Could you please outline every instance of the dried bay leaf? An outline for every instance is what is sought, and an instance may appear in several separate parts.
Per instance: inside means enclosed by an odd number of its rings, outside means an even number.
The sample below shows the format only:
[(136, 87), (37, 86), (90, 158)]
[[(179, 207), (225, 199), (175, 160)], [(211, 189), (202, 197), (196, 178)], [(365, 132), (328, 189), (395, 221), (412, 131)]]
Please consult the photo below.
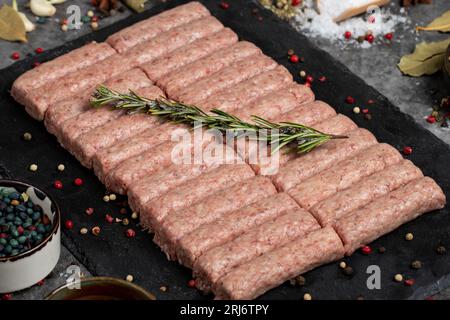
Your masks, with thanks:
[(424, 75), (430, 75), (435, 73), (441, 69), (444, 63), (446, 50), (450, 43), (450, 39), (442, 41), (429, 43), (423, 42), (417, 45), (413, 53), (402, 57), (398, 66), (402, 73), (410, 76), (417, 77)]
[(441, 16), (432, 21), (428, 26), (424, 27), (417, 27), (416, 30), (429, 31), (431, 31), (450, 32), (450, 10), (449, 10)]
[(27, 42), (25, 26), (22, 20), (17, 12), (11, 7), (7, 5), (3, 5), (0, 11), (0, 38), (9, 41), (18, 41)]

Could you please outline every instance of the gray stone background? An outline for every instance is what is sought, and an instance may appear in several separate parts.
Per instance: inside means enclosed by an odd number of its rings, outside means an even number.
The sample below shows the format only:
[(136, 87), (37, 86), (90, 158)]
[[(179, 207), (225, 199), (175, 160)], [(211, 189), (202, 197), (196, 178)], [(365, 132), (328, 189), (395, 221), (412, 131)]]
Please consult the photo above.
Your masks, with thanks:
[[(450, 131), (442, 129), (439, 125), (430, 125), (424, 119), (429, 114), (431, 109), (442, 97), (442, 86), (437, 77), (410, 78), (402, 76), (396, 66), (401, 56), (412, 52), (417, 42), (445, 39), (446, 35), (435, 33), (424, 33), (416, 34), (413, 29), (414, 25), (425, 25), (444, 12), (450, 9), (450, 0), (434, 0), (432, 5), (418, 5), (408, 9), (408, 15), (413, 24), (407, 25), (400, 25), (395, 31), (392, 45), (378, 43), (367, 49), (357, 48), (351, 45), (343, 47), (325, 38), (315, 38), (311, 40), (328, 52), (388, 98), (404, 112), (412, 115), (417, 122), (431, 131), (442, 140), (450, 144)], [(86, 14), (92, 7), (89, 0), (69, 0), (62, 4), (56, 5), (57, 13), (44, 24), (37, 24), (37, 29), (28, 35), (28, 43), (24, 44), (7, 42), (0, 39), (0, 69), (10, 65), (15, 62), (10, 57), (13, 52), (18, 51), (22, 58), (28, 55), (35, 55), (34, 50), (39, 46), (46, 50), (51, 49), (92, 31), (89, 24), (83, 25), (79, 30), (61, 31), (59, 22), (66, 17), (66, 8), (72, 3), (80, 6), (82, 15)], [(60, 261), (57, 266), (43, 286), (36, 286), (18, 293), (14, 293), (14, 299), (42, 299), (51, 291), (65, 282), (67, 275), (65, 271), (69, 265), (79, 265), (83, 273), (88, 276), (89, 272), (72, 255), (67, 249), (63, 248)], [(125, 8), (123, 12), (99, 21), (99, 29), (126, 17), (134, 13)], [(20, 11), (25, 12), (32, 22), (36, 22), (26, 6), (27, 0), (18, 0)], [(434, 299), (450, 299), (450, 288), (436, 295)], [(398, 0), (392, 2), (393, 13), (399, 10)], [(149, 0), (146, 6), (150, 6), (160, 0)], [(0, 4), (11, 4), (11, 0), (0, 0)]]

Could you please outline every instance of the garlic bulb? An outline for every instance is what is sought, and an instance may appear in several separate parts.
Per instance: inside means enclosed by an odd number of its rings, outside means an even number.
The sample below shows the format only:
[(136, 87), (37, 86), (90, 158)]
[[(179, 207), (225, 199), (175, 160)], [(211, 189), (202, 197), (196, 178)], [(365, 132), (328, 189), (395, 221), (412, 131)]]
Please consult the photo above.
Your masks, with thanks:
[(46, 0), (31, 0), (30, 3), (30, 8), (33, 13), (37, 16), (45, 17), (49, 16), (53, 16), (56, 12), (56, 8), (49, 2)]

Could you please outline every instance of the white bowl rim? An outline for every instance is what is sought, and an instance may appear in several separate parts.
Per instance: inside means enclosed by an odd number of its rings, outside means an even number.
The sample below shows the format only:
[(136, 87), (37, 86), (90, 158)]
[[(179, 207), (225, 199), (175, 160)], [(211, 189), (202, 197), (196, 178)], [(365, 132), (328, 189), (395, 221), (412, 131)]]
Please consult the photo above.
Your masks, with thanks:
[(4, 186), (13, 187), (17, 185), (28, 188), (31, 187), (48, 197), (54, 206), (55, 210), (55, 214), (53, 218), (52, 228), (50, 234), (41, 241), (38, 245), (16, 255), (12, 256), (0, 257), (0, 263), (7, 262), (13, 262), (29, 256), (38, 251), (42, 248), (52, 239), (54, 235), (58, 232), (60, 223), (61, 215), (60, 210), (58, 205), (52, 197), (38, 187), (22, 181), (11, 179), (0, 179), (0, 186)]

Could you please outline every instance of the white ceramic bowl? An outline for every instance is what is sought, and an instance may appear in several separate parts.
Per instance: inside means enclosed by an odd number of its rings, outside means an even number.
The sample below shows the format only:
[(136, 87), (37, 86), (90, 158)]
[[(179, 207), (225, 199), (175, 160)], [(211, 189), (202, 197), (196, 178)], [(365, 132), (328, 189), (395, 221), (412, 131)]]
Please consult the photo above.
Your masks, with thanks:
[(0, 180), (0, 187), (14, 188), (17, 192), (21, 193), (25, 192), (29, 197), (32, 202), (40, 206), (45, 214), (49, 217), (52, 223), (52, 229), (50, 234), (40, 243), (36, 246), (15, 256), (9, 257), (0, 257), (0, 293), (9, 293), (27, 288), (35, 284), (46, 277), (54, 268), (59, 260), (60, 252), (60, 211), (57, 205), (49, 196), (39, 189), (26, 183), (12, 180)]

